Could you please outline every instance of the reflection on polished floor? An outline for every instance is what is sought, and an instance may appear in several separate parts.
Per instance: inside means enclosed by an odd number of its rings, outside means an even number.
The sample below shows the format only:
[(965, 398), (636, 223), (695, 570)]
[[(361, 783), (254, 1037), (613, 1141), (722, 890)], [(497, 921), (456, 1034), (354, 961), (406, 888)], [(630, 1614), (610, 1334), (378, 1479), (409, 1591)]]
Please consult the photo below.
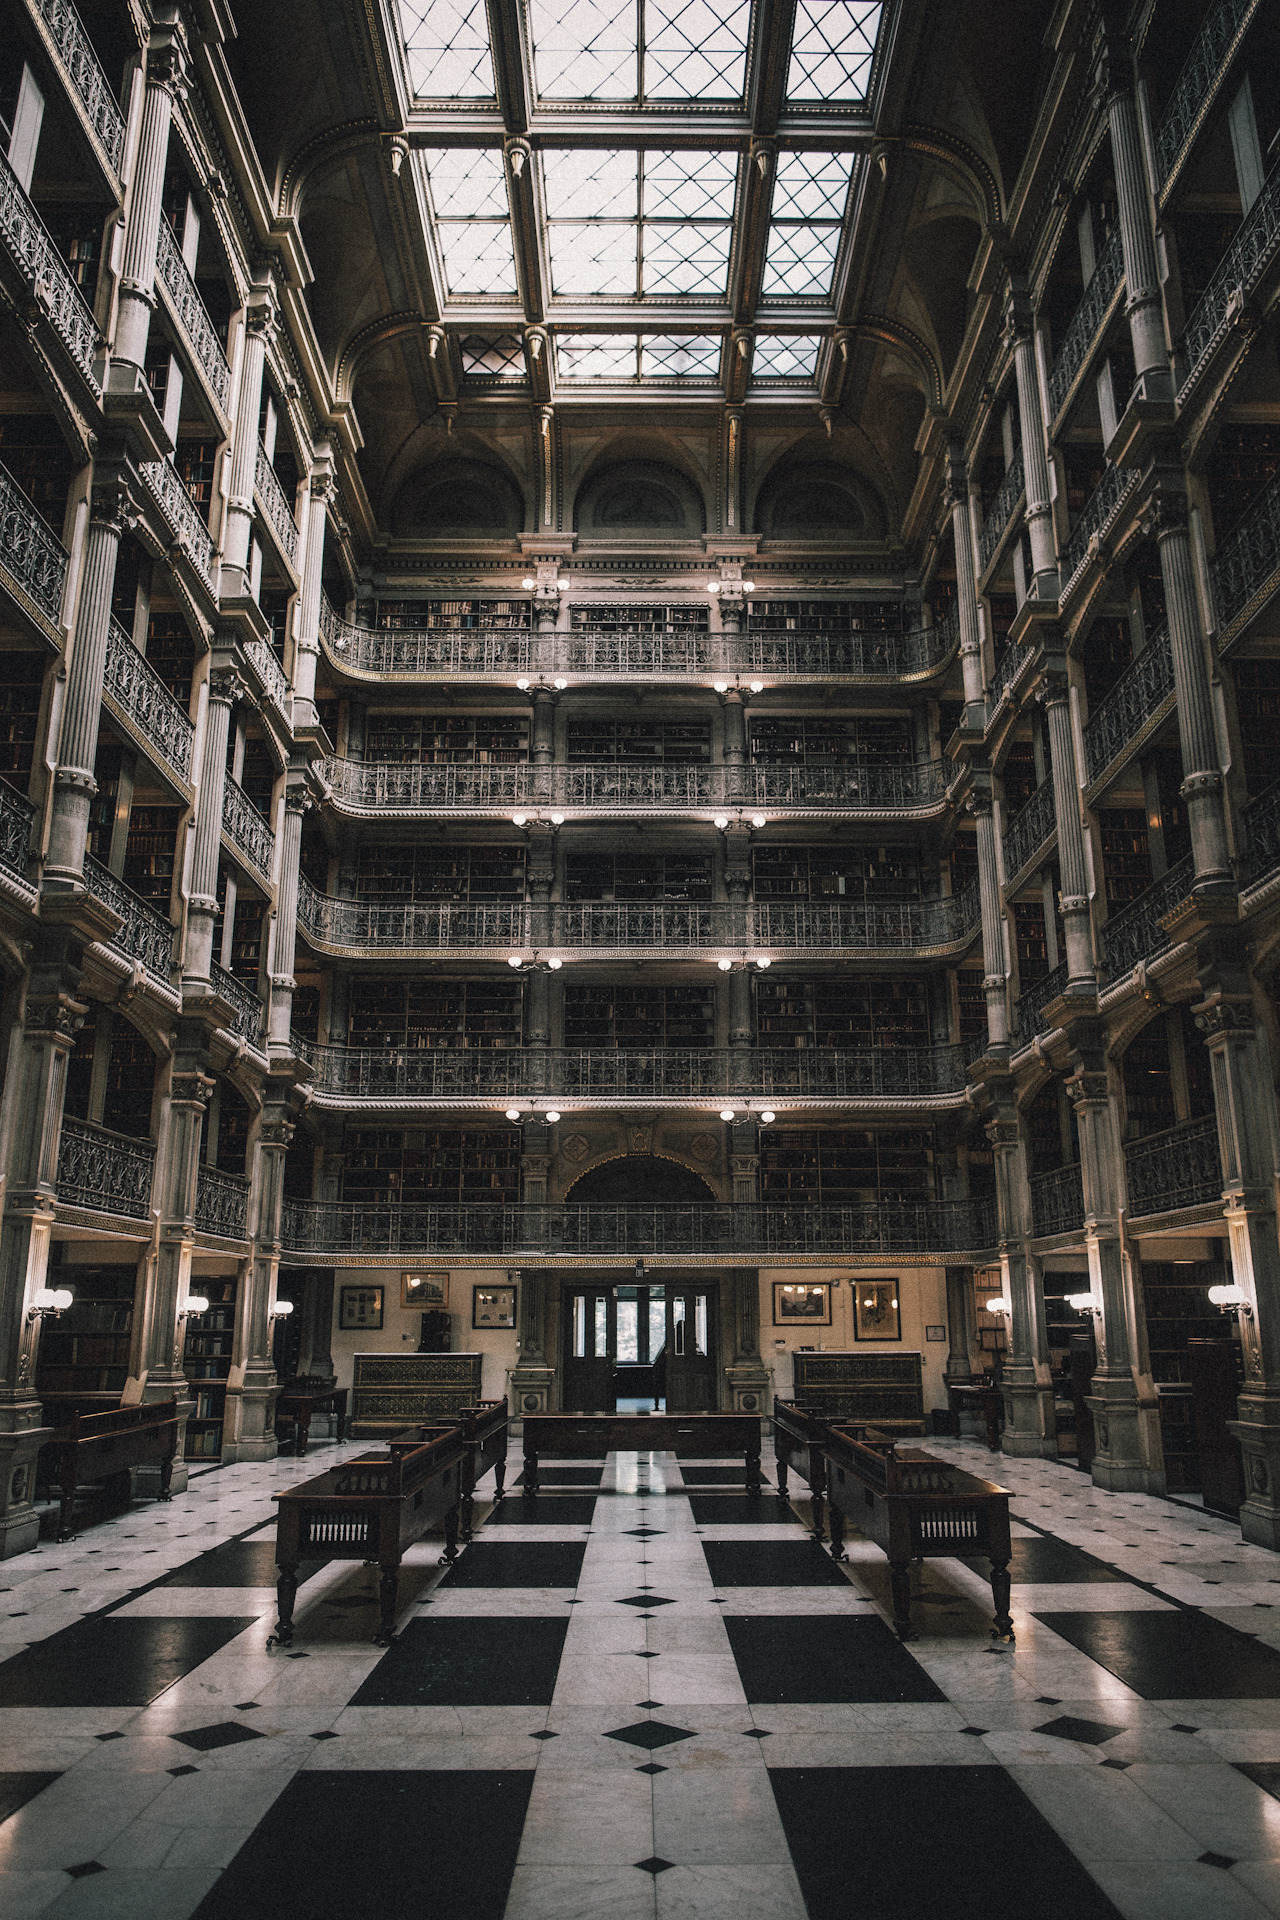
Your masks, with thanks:
[[(965, 1920), (1023, 1920), (1046, 1903), (1081, 1920), (1238, 1920), (1280, 1912), (1280, 1562), (1193, 1505), (1099, 1491), (1066, 1466), (1001, 1459), (1016, 1513), (1013, 1649), (993, 1647), (983, 1566), (929, 1561), (919, 1584), (919, 1639), (904, 1649), (891, 1634), (887, 1563), (856, 1536), (840, 1569), (806, 1536), (807, 1504), (746, 1496), (741, 1470), (654, 1453), (550, 1468), (536, 1503), (516, 1493), (490, 1514), (452, 1573), (442, 1575), (437, 1541), (410, 1551), (397, 1644), (374, 1649), (375, 1577), (346, 1561), (305, 1567), (293, 1648), (272, 1652), (272, 1492), (317, 1471), (315, 1460), (231, 1466), (201, 1475), (167, 1508), (146, 1506), (5, 1566), (0, 1594), (0, 1914), (160, 1920), (329, 1920), (834, 1920), (915, 1914), (934, 1901)], [(975, 1442), (931, 1443), (981, 1474), (989, 1457)]]

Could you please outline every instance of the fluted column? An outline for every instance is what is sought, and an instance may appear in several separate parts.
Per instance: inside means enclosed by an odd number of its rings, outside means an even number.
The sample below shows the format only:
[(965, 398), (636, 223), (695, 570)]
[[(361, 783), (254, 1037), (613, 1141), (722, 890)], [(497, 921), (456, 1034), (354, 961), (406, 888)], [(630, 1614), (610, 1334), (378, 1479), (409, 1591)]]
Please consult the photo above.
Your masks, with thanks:
[(536, 420), (536, 470), (538, 478), (537, 529), (545, 533), (554, 530), (556, 523), (556, 428), (554, 408), (548, 404), (537, 409)]
[(981, 731), (985, 723), (984, 686), (981, 644), (981, 631), (977, 599), (969, 499), (969, 475), (962, 448), (954, 444), (950, 450), (948, 479), (951, 507), (961, 662), (967, 729)]
[(135, 518), (123, 480), (115, 475), (93, 486), (78, 610), (62, 710), (49, 842), (45, 865), (45, 884), (59, 890), (78, 885), (82, 879), (91, 801), (97, 790), (94, 773), (113, 587), (121, 535)]
[(1157, 540), (1165, 598), (1176, 695), (1176, 707), (1184, 777), (1179, 793), (1186, 800), (1196, 883), (1226, 890), (1234, 887), (1224, 816), (1223, 787), (1207, 666), (1195, 587), (1185, 499), (1177, 494), (1156, 494), (1145, 521)]
[(311, 476), (306, 521), (306, 534), (293, 665), (294, 723), (300, 730), (318, 725), (314, 696), (318, 658), (323, 567), (328, 507), (334, 488), (331, 451), (327, 442), (318, 443), (313, 450), (314, 465)]
[(274, 1430), (274, 1403), (278, 1385), (271, 1357), (271, 1316), (278, 1277), (285, 1163), (294, 1125), (284, 1102), (287, 1097), (268, 1088), (258, 1132), (253, 1181), (253, 1250), (238, 1288), (235, 1334), (227, 1389), (222, 1456), (224, 1462), (271, 1459), (278, 1451)]
[(724, 413), (724, 529), (727, 534), (737, 535), (742, 529), (741, 480), (741, 459), (743, 428), (743, 410), (737, 407), (728, 407)]
[(1025, 1144), (1011, 1084), (1001, 1083), (997, 1109), (986, 1130), (994, 1153), (1002, 1278), (1011, 1307), (1009, 1351), (1001, 1377), (1006, 1411), (1003, 1450), (1013, 1456), (1056, 1457), (1056, 1421), (1050, 1373), (1042, 1279), (1038, 1264), (1027, 1255), (1027, 1242), (1031, 1227), (1031, 1207)]
[(948, 1382), (964, 1385), (972, 1380), (973, 1315), (972, 1310), (972, 1268), (951, 1265), (945, 1269), (948, 1336), (948, 1353), (944, 1374)]
[(269, 283), (255, 285), (245, 317), (245, 336), (231, 452), (231, 476), (222, 539), (221, 594), (224, 600), (251, 598), (248, 559), (254, 507), (254, 489), (259, 441), (259, 423), (266, 347), (277, 318), (272, 288)]
[(126, 382), (112, 374), (111, 388), (133, 387), (143, 382), (151, 317), (155, 304), (154, 285), (160, 219), (173, 104), (181, 94), (185, 59), (185, 43), (176, 8), (162, 8), (172, 19), (153, 28), (146, 58), (146, 81), (138, 152), (127, 216), (112, 363), (124, 363), (130, 371)]
[(1139, 392), (1148, 400), (1172, 400), (1172, 387), (1161, 303), (1160, 284), (1138, 123), (1131, 58), (1123, 45), (1104, 41), (1099, 62), (1099, 84), (1108, 117), (1126, 283), (1126, 308)]
[(1048, 722), (1054, 807), (1057, 838), (1069, 990), (1094, 994), (1096, 983), (1074, 737), (1071, 724), (1068, 678), (1061, 666), (1046, 670), (1040, 694)]
[(1056, 602), (1058, 591), (1057, 561), (1050, 494), (1045, 430), (1035, 356), (1034, 319), (1024, 283), (1020, 279), (1011, 283), (1007, 306), (1007, 329), (1013, 343), (1020, 423), (1027, 525), (1032, 557), (1033, 580), (1029, 594), (1038, 601)]
[(312, 803), (305, 786), (300, 782), (286, 787), (274, 925), (268, 1030), (269, 1047), (289, 1052), (292, 998), (295, 985), (293, 974), (296, 938), (300, 854), (303, 820)]
[(215, 668), (209, 675), (203, 752), (196, 812), (196, 825), (183, 971), (184, 991), (189, 984), (207, 989), (212, 957), (213, 926), (217, 913), (216, 887), (220, 848), (229, 727), (232, 708), (245, 692), (239, 675), (231, 668)]
[(988, 788), (984, 784), (971, 791), (966, 801), (967, 808), (975, 818), (979, 872), (979, 889), (984, 965), (984, 991), (987, 1008), (989, 1046), (994, 1049), (1007, 1049), (1009, 1041), (1006, 962), (992, 797)]

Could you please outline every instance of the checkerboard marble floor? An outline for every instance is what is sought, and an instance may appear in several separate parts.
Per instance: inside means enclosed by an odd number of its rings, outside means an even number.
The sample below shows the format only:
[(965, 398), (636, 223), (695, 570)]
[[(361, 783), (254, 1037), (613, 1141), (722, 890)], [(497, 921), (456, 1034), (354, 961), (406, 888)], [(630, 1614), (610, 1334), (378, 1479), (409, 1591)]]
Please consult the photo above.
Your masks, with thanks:
[(635, 1453), (551, 1467), (535, 1502), (516, 1491), (492, 1509), (451, 1573), (429, 1540), (407, 1556), (396, 1645), (375, 1649), (376, 1575), (347, 1561), (305, 1567), (292, 1649), (268, 1649), (274, 1618), (272, 1492), (331, 1465), (341, 1450), (202, 1473), (169, 1506), (147, 1505), (0, 1566), (0, 1915), (185, 1920), (365, 1920), (892, 1920), (936, 1901), (960, 1920), (1011, 1920), (1049, 1909), (1082, 1920), (1243, 1920), (1280, 1913), (1280, 1557), (1242, 1545), (1236, 1527), (1191, 1507), (1142, 1495), (1109, 1495), (1063, 1464), (995, 1458), (978, 1442), (930, 1441), (931, 1448), (1007, 1485), (1015, 1497), (1014, 1648), (993, 1646), (985, 1563), (927, 1562), (913, 1604), (920, 1637), (903, 1649), (890, 1631), (888, 1565), (856, 1535), (840, 1568), (810, 1538), (808, 1502), (746, 1495), (741, 1468)]

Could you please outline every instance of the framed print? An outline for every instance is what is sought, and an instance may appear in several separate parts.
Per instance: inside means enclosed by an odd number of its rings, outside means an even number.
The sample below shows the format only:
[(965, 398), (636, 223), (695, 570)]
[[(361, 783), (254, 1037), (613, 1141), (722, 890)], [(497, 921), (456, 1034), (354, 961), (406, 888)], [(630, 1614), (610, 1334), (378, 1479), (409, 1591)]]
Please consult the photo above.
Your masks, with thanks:
[(515, 1329), (516, 1289), (509, 1285), (495, 1286), (473, 1286), (473, 1308), (472, 1329), (494, 1328)]
[(945, 1325), (926, 1325), (926, 1341), (932, 1343), (942, 1343), (946, 1342), (947, 1332)]
[(787, 1283), (774, 1281), (773, 1286), (773, 1321), (775, 1325), (794, 1324), (828, 1326), (832, 1325), (831, 1304), (831, 1287), (829, 1283)]
[(344, 1286), (340, 1289), (339, 1312), (339, 1330), (382, 1330), (384, 1313), (384, 1287), (378, 1286)]
[(401, 1307), (408, 1309), (415, 1308), (426, 1309), (447, 1307), (448, 1295), (449, 1272), (402, 1272), (401, 1281)]
[(902, 1340), (898, 1282), (891, 1280), (858, 1280), (853, 1285), (855, 1339), (859, 1341), (876, 1341), (897, 1342)]

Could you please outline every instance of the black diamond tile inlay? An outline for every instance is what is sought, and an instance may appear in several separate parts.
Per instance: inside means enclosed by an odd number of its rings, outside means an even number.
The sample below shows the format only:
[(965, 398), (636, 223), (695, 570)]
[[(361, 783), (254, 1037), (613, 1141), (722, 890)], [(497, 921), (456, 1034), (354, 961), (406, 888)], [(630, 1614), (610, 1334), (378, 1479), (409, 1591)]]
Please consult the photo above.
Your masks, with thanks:
[(198, 1773), (201, 1769), (189, 1764), (184, 1764), (165, 1770), (173, 1777), (181, 1777)]
[(1112, 1758), (1104, 1760), (1099, 1764), (1103, 1767), (1115, 1770), (1127, 1770), (1131, 1763)]
[(323, 1730), (310, 1735), (311, 1739), (319, 1741), (324, 1740), (330, 1740), (339, 1737), (333, 1730)]
[(643, 1774), (652, 1776), (663, 1773), (668, 1770), (664, 1767), (656, 1763), (650, 1762), (637, 1767), (635, 1770)]
[(1038, 1696), (1036, 1704), (1056, 1705), (1061, 1703), (1060, 1697), (1050, 1696)]
[(1223, 1855), (1214, 1851), (1208, 1851), (1197, 1857), (1197, 1863), (1209, 1865), (1227, 1871), (1237, 1863), (1235, 1857)]
[(1074, 1716), (1061, 1716), (1033, 1730), (1037, 1733), (1088, 1744), (1100, 1745), (1122, 1733), (1125, 1728)]
[(545, 1742), (558, 1737), (556, 1733), (552, 1731), (544, 1729), (533, 1733), (530, 1737), (536, 1740)]
[(692, 1732), (655, 1721), (646, 1721), (608, 1732), (605, 1737), (628, 1743), (652, 1751), (695, 1736)]
[(255, 1710), (259, 1707), (260, 1703), (253, 1701), (249, 1701), (244, 1703), (235, 1703), (235, 1711), (240, 1712), (246, 1712)]
[(649, 1538), (662, 1533), (664, 1530), (642, 1527), (626, 1531), (629, 1537), (644, 1538)]
[(127, 1737), (120, 1731), (113, 1731), (94, 1736), (98, 1741), (103, 1742), (118, 1740)]
[(655, 1658), (660, 1657), (659, 1653), (652, 1651), (642, 1651), (637, 1653), (635, 1657), (639, 1657), (648, 1660)]
[(675, 1865), (655, 1855), (645, 1860), (635, 1863), (637, 1868), (650, 1874), (655, 1877), (662, 1872), (670, 1869)]
[(106, 1871), (105, 1867), (97, 1861), (87, 1861), (63, 1869), (72, 1879), (77, 1879)]
[(769, 1730), (755, 1728), (744, 1730), (744, 1736), (761, 1740), (772, 1736)]
[(1198, 1732), (1200, 1728), (1184, 1723), (1172, 1723), (1171, 1730), (1190, 1735)]
[(984, 1736), (991, 1730), (982, 1728), (975, 1726), (967, 1726), (960, 1729), (962, 1734), (978, 1737)]
[(176, 1734), (172, 1736), (178, 1742), (196, 1750), (207, 1751), (264, 1737), (256, 1731), (228, 1721)]
[(655, 1595), (642, 1593), (635, 1596), (623, 1599), (615, 1603), (643, 1608), (660, 1606), (675, 1603), (674, 1599)]
[(651, 1710), (659, 1708), (663, 1703), (650, 1699), (636, 1703), (638, 1708), (646, 1710)]

